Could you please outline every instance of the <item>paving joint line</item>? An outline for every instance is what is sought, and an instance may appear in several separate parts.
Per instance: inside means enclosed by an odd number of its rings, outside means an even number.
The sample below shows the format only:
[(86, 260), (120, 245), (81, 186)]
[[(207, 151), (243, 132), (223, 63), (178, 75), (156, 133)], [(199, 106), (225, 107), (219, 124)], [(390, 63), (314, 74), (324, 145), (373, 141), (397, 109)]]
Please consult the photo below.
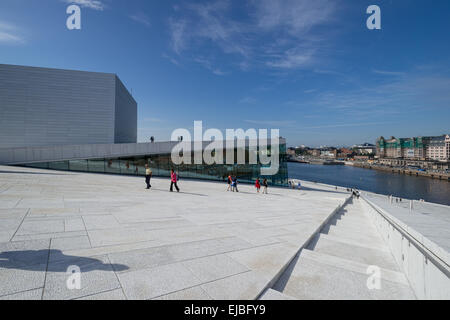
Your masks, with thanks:
[(45, 274), (44, 279), (44, 283), (41, 296), (41, 300), (43, 300), (44, 295), (45, 291), (46, 280), (48, 271), (48, 267), (50, 262), (50, 258), (51, 244), (52, 240), (50, 237), (49, 246), (47, 260), (47, 262)]
[(31, 208), (28, 208), (28, 209), (21, 222), (12, 236), (8, 242), (12, 242), (12, 240), (15, 236), (25, 220), (26, 216), (27, 217), (31, 210)]

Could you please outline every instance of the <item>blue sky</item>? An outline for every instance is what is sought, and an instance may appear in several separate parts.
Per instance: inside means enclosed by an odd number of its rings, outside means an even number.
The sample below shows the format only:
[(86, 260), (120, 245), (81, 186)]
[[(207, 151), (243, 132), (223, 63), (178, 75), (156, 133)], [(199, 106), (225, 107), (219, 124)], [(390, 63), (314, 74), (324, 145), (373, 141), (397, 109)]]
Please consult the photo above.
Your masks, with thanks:
[[(282, 136), (288, 138), (288, 145), (349, 145), (374, 141), (379, 136), (399, 136), (438, 135), (450, 132), (450, 2), (446, 0), (424, 1), (303, 0), (193, 1), (99, 0), (1, 0), (0, 5), (0, 63), (117, 73), (138, 102), (138, 139), (145, 142), (153, 134), (157, 140), (168, 140), (174, 128), (193, 128), (193, 120), (202, 120), (206, 128), (279, 128)], [(78, 3), (82, 11), (82, 29), (69, 31), (66, 27), (66, 7), (72, 3)], [(373, 3), (381, 7), (382, 30), (366, 29), (366, 8)]]

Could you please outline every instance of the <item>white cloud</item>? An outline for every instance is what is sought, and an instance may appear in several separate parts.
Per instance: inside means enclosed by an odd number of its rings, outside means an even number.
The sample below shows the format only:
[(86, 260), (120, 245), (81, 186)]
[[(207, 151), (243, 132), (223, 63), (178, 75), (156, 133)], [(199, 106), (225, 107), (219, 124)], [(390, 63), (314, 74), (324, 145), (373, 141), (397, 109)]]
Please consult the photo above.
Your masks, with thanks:
[(181, 64), (176, 59), (164, 53), (162, 55), (163, 58), (167, 59), (173, 64), (178, 66)]
[(4, 22), (0, 22), (0, 43), (7, 44), (21, 44), (25, 42), (25, 41), (19, 33), (19, 32), (18, 28), (11, 24)]
[[(213, 2), (209, 2), (205, 4), (189, 4), (179, 17), (170, 19), (169, 23), (171, 31), (172, 43), (172, 47), (177, 54), (181, 54), (184, 50), (188, 49), (188, 44), (192, 43), (201, 44), (205, 42), (211, 42), (218, 46), (224, 53), (231, 53), (248, 56), (248, 48), (239, 38), (244, 33), (244, 29), (242, 25), (226, 16), (230, 7), (228, 1), (219, 1)], [(176, 12), (180, 12), (179, 8)]]
[[(169, 21), (172, 48), (178, 55), (185, 54), (195, 61), (198, 52), (205, 48), (216, 55), (217, 50), (222, 54), (231, 56), (235, 61), (231, 63), (232, 67), (239, 66), (241, 70), (248, 70), (253, 67), (262, 66), (266, 68), (288, 70), (311, 66), (316, 60), (320, 46), (328, 37), (320, 36), (314, 28), (331, 22), (335, 6), (335, 1), (327, 0), (283, 0), (279, 1), (265, 0), (252, 0), (244, 5), (247, 11), (246, 16), (236, 19), (233, 11), (239, 3), (226, 0), (218, 0), (200, 4), (190, 4), (177, 8)], [(215, 70), (210, 64), (207, 69)]]
[(373, 73), (382, 75), (393, 76), (402, 76), (406, 74), (403, 72), (392, 71), (378, 70), (375, 69), (371, 71), (373, 72)]
[(211, 60), (201, 57), (196, 57), (198, 58), (194, 58), (194, 61), (200, 64), (205, 68), (209, 70), (214, 74), (220, 76), (222, 76), (228, 74), (228, 73), (223, 71), (214, 65)]
[(142, 12), (140, 12), (129, 16), (132, 20), (139, 23), (144, 25), (148, 27), (151, 25), (149, 17), (144, 13)]
[(82, 7), (88, 8), (100, 11), (103, 11), (105, 7), (105, 6), (102, 1), (96, 0), (63, 0), (64, 2), (69, 3), (76, 4)]
[(275, 59), (265, 62), (269, 67), (286, 69), (290, 69), (302, 67), (313, 64), (314, 51), (313, 49), (292, 48), (281, 54)]
[(185, 49), (186, 45), (186, 41), (187, 35), (185, 35), (185, 31), (187, 23), (185, 20), (180, 20), (170, 19), (169, 21), (171, 32), (172, 47), (174, 51), (178, 54), (182, 54), (180, 53)]
[(363, 86), (359, 85), (345, 90), (332, 90), (322, 91), (309, 99), (305, 98), (298, 104), (302, 109), (306, 106), (310, 109), (323, 113), (325, 112), (338, 113), (340, 118), (360, 122), (369, 119), (375, 120), (384, 119), (391, 117), (397, 120), (402, 119), (402, 114), (408, 114), (419, 113), (427, 111), (439, 112), (447, 109), (450, 104), (450, 77), (431, 73), (412, 72), (399, 75), (385, 82), (372, 85)]
[(282, 27), (284, 32), (296, 37), (302, 37), (313, 28), (319, 25), (330, 21), (335, 8), (335, 2), (327, 0), (281, 0), (277, 1), (269, 0), (254, 0), (255, 11), (254, 15), (257, 21), (258, 26), (269, 31)]

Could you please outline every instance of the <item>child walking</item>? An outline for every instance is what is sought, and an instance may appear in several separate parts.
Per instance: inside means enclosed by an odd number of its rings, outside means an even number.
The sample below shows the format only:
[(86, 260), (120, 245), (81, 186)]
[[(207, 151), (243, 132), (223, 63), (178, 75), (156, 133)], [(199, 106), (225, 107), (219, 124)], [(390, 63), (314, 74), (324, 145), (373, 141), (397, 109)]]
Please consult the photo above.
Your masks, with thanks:
[(260, 191), (261, 186), (259, 178), (257, 180), (256, 178), (255, 186), (258, 194)]

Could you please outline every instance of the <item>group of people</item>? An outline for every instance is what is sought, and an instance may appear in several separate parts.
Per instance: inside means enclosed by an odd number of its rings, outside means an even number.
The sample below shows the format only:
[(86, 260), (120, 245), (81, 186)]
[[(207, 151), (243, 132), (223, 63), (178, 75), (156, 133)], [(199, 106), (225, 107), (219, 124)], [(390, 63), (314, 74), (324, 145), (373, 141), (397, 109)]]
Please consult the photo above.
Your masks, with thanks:
[[(348, 191), (352, 193), (352, 197), (355, 198), (359, 199), (360, 195), (360, 192), (358, 190), (351, 188), (352, 189), (347, 188), (347, 192)], [(337, 191), (337, 186), (336, 189)]]
[[(170, 192), (173, 192), (173, 188), (175, 185), (175, 189), (178, 191), (176, 192), (180, 192), (180, 190), (177, 184), (178, 180), (178, 177), (176, 173), (172, 168), (171, 170), (171, 177)], [(145, 166), (145, 181), (147, 186), (146, 189), (150, 189), (151, 188), (150, 179), (151, 181), (152, 172), (147, 163)]]
[(302, 188), (300, 180), (296, 181), (293, 181), (289, 180), (288, 183), (289, 187), (291, 187), (293, 189), (298, 189), (300, 190)]
[[(229, 175), (227, 179), (228, 181), (228, 186), (227, 191), (239, 192), (238, 187), (238, 182), (237, 177), (233, 175)], [(172, 168), (170, 177), (171, 181), (170, 188), (170, 192), (173, 192), (173, 187), (175, 187), (176, 191), (180, 193), (180, 189), (177, 183), (179, 179), (177, 174)], [(262, 193), (267, 195), (268, 191), (268, 183), (267, 179), (263, 179), (262, 184), (261, 183), (259, 177), (255, 183), (255, 187), (258, 193), (260, 193), (261, 187), (263, 188)], [(152, 176), (152, 171), (147, 163), (145, 166), (145, 175), (146, 189), (150, 189), (151, 187), (150, 181)]]
[(239, 191), (237, 187), (238, 181), (236, 176), (229, 175), (227, 179), (228, 186), (227, 191), (238, 192), (240, 192)]
[[(238, 187), (237, 189), (238, 182), (237, 177), (233, 175), (229, 175), (227, 179), (228, 187), (227, 186), (227, 191), (235, 192), (239, 192)], [(268, 183), (267, 179), (263, 179), (262, 185), (261, 183), (259, 178), (257, 178), (255, 183), (255, 187), (257, 191), (259, 194), (262, 186), (263, 188), (262, 194), (266, 194), (268, 193), (267, 188), (268, 190)]]
[[(267, 179), (264, 178), (262, 184), (263, 189), (262, 193), (265, 194), (269, 193), (268, 192), (267, 190), (268, 188), (268, 184)], [(261, 185), (259, 177), (257, 180), (256, 178), (255, 186), (257, 190), (257, 193), (259, 193), (261, 188)]]

